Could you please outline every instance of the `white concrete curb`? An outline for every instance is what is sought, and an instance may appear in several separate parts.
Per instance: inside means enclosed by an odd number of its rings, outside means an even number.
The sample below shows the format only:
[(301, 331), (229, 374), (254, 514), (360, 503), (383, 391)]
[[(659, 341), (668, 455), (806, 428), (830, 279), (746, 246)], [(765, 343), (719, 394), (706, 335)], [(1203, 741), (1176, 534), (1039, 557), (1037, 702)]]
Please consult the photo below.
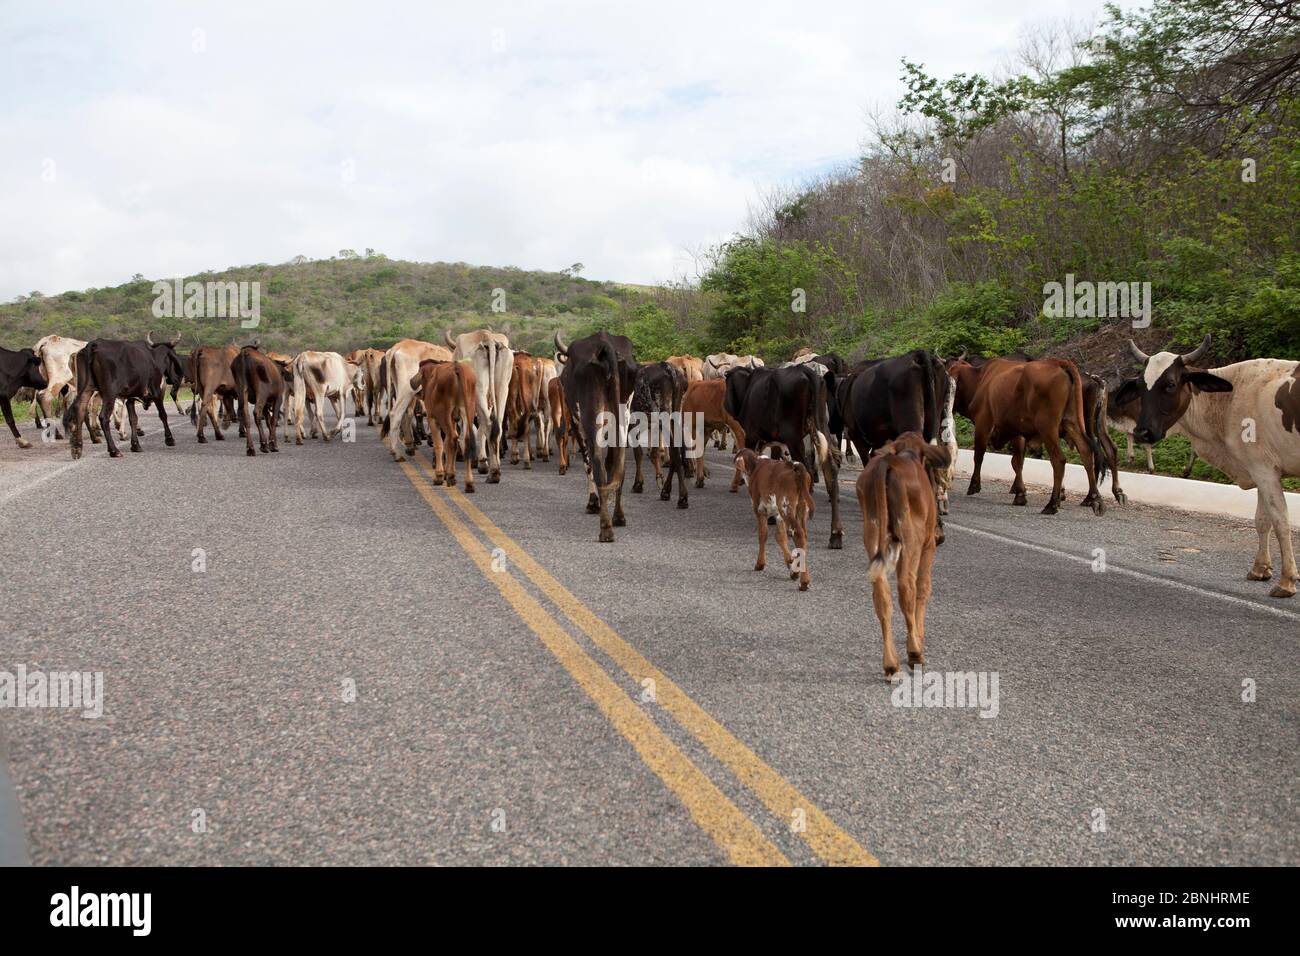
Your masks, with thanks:
[[(1254, 519), (1256, 507), (1256, 490), (1245, 491), (1235, 486), (1145, 473), (1121, 472), (1121, 487), (1131, 501), (1176, 508), (1181, 510)], [(1046, 459), (1026, 458), (1022, 473), (1027, 484), (1051, 488), (1052, 480), (1051, 462)], [(986, 453), (982, 466), (982, 477), (1011, 481), (1014, 477), (1009, 454)], [(1087, 478), (1081, 465), (1067, 463), (1064, 484), (1066, 492), (1082, 494), (1087, 492)], [(973, 467), (973, 451), (961, 448), (958, 454), (957, 475), (968, 479)], [(1300, 493), (1285, 492), (1290, 520), (1293, 526), (1300, 525)], [(1107, 505), (1114, 504), (1110, 492), (1110, 475), (1106, 476), (1103, 488)], [(964, 488), (953, 488), (954, 498), (964, 493)]]

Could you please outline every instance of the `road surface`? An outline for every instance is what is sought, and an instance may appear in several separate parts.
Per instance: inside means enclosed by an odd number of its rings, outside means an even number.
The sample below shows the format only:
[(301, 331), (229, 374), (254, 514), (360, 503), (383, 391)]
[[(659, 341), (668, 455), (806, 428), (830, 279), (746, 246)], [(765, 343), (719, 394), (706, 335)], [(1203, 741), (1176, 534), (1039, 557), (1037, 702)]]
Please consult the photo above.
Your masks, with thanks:
[(938, 551), (928, 623), (927, 672), (997, 672), (996, 717), (975, 707), (901, 707), (882, 676), (880, 638), (867, 587), (860, 516), (851, 486), (844, 486), (845, 550), (828, 552), (829, 508), (818, 487), (807, 594), (784, 576), (773, 540), (766, 573), (752, 571), (757, 538), (747, 496), (728, 494), (725, 458), (712, 451), (713, 477), (682, 512), (653, 493), (625, 497), (628, 522), (613, 545), (598, 544), (580, 467), (560, 478), (554, 462), (506, 472), (472, 496), (432, 486), (425, 464), (396, 465), (363, 423), (354, 443), (311, 444), (248, 460), (241, 440), (198, 446), (188, 422), (177, 424), (178, 447), (164, 449), (156, 419), (144, 413), (145, 452), (110, 461), (100, 445), (72, 464), (65, 445), (0, 446), (0, 551), (6, 571), (0, 670), (103, 672), (104, 716), (93, 720), (62, 708), (0, 710), (34, 864), (821, 864), (1297, 864), (1300, 604), (1269, 600), (1266, 585), (1244, 581), (1255, 543), (1249, 523), (1133, 505), (1096, 517), (1072, 501), (1053, 518), (1038, 514), (1046, 492), (1031, 488), (1030, 508), (1011, 507), (1004, 484), (953, 499), (948, 542)]

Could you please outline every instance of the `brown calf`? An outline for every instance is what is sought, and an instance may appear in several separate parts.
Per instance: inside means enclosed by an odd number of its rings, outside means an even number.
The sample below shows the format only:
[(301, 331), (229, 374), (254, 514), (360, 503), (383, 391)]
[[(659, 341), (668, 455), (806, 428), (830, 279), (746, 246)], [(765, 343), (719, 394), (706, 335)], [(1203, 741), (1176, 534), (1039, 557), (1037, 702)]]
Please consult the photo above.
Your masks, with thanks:
[(565, 401), (564, 389), (560, 380), (557, 376), (547, 384), (550, 413), (550, 432), (554, 435), (557, 445), (559, 461), (558, 473), (562, 475), (566, 474), (569, 464), (572, 435), (572, 424), (568, 407)]
[(884, 674), (888, 680), (901, 669), (891, 635), (891, 605), (888, 571), (895, 570), (899, 603), (906, 621), (909, 668), (924, 664), (925, 610), (931, 591), (931, 570), (936, 548), (937, 504), (926, 468), (946, 468), (950, 457), (946, 446), (929, 444), (917, 432), (908, 432), (876, 450), (857, 480), (856, 492), (864, 519), (863, 538), (869, 561), (868, 576), (872, 586), (874, 607), (882, 630)]
[(464, 456), (466, 472), (465, 493), (474, 493), (473, 465), (477, 450), (473, 448), (473, 410), (475, 406), (476, 375), (468, 362), (425, 360), (420, 362), (418, 374), (409, 383), (422, 403), (428, 418), (429, 443), (433, 450), (435, 482), (455, 487), (457, 451), (463, 438), (469, 445)]
[(531, 470), (533, 456), (528, 437), (530, 425), (538, 415), (541, 406), (540, 387), (542, 379), (542, 370), (536, 358), (524, 351), (515, 351), (513, 355), (513, 370), (509, 383), (507, 394), (505, 418), (513, 429), (513, 442), (510, 455), (511, 465), (519, 465), (521, 458), (520, 447), (523, 446), (522, 458), (525, 470)]
[[(725, 430), (731, 430), (737, 450), (745, 448), (745, 434), (739, 423), (724, 409), (725, 379), (712, 379), (693, 382), (688, 386), (682, 405), (682, 416), (683, 428), (688, 434), (689, 448), (699, 455), (694, 460), (695, 488), (703, 488), (706, 473), (703, 451), (707, 436), (716, 430), (725, 435)], [(741, 468), (737, 465), (729, 491), (735, 493), (743, 480)], [(702, 434), (694, 434), (693, 430), (698, 420), (697, 414), (703, 414), (704, 426)]]
[[(806, 591), (809, 587), (807, 532), (807, 521), (816, 509), (811, 494), (811, 476), (802, 463), (759, 457), (755, 450), (742, 448), (735, 459), (738, 468), (745, 476), (749, 486), (758, 531), (759, 551), (755, 571), (763, 571), (766, 564), (766, 546), (769, 518), (775, 518), (778, 542), (786, 564), (791, 570), (790, 577), (799, 580), (799, 590)], [(787, 543), (787, 525), (792, 533), (796, 550), (793, 554)]]

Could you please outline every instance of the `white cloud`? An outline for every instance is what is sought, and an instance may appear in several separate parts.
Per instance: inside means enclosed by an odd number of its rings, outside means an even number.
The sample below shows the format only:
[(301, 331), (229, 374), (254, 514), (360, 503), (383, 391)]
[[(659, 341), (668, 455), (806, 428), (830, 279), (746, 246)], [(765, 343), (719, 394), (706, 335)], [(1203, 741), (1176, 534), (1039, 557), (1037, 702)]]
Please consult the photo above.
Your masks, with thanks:
[[(151, 277), (370, 246), (396, 258), (453, 260), (552, 269), (581, 260), (592, 277), (649, 283), (681, 272), (687, 249), (724, 238), (744, 223), (748, 206), (770, 185), (793, 183), (831, 163), (852, 161), (865, 134), (864, 113), (899, 99), (899, 59), (905, 55), (940, 73), (995, 68), (1015, 45), (1031, 8), (1012, 0), (990, 0), (975, 11), (963, 3), (921, 0), (908, 4), (605, 3), (488, 4), (467, 11), (438, 3), (197, 4), (149, 3), (10, 7), (0, 28), (0, 141), (0, 209), (0, 297), (120, 283), (137, 271)], [(1056, 0), (1031, 9), (1035, 19), (1096, 14), (1100, 0)], [(54, 182), (42, 180), (46, 160), (54, 161)]]

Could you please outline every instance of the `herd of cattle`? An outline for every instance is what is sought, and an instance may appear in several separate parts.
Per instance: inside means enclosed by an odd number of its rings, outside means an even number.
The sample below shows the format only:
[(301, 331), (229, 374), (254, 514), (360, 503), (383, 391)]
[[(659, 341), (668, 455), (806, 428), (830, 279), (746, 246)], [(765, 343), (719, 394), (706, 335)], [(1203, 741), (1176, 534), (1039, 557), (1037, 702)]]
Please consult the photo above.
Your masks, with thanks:
[[(757, 523), (762, 571), (768, 526), (773, 523), (790, 576), (808, 589), (807, 521), (815, 509), (812, 486), (822, 480), (830, 503), (830, 549), (842, 548), (838, 469), (846, 454), (866, 463), (856, 485), (874, 597), (885, 640), (885, 673), (899, 670), (889, 636), (888, 570), (894, 571), (907, 628), (909, 664), (924, 663), (924, 614), (936, 544), (941, 543), (956, 455), (954, 412), (974, 425), (974, 463), (967, 494), (978, 493), (985, 450), (1009, 447), (1016, 477), (1010, 490), (1018, 506), (1027, 502), (1021, 471), (1026, 453), (1046, 453), (1053, 467), (1053, 487), (1043, 514), (1059, 511), (1066, 460), (1061, 438), (1075, 447), (1089, 481), (1084, 503), (1100, 516), (1107, 471), (1115, 501), (1124, 503), (1111, 425), (1148, 448), (1172, 432), (1189, 437), (1193, 451), (1245, 488), (1257, 488), (1258, 551), (1248, 578), (1263, 581), (1272, 577), (1269, 534), (1278, 540), (1282, 571), (1272, 597), (1294, 596), (1298, 577), (1281, 478), (1300, 475), (1300, 362), (1259, 358), (1209, 370), (1200, 368), (1210, 337), (1191, 353), (1144, 353), (1130, 343), (1139, 375), (1107, 381), (1056, 358), (960, 356), (946, 361), (925, 350), (848, 365), (840, 356), (804, 349), (778, 367), (750, 355), (673, 356), (662, 362), (638, 363), (629, 338), (601, 331), (565, 345), (557, 332), (553, 358), (513, 350), (506, 335), (485, 329), (445, 338), (445, 345), (405, 338), (387, 349), (281, 354), (250, 344), (176, 350), (177, 341), (80, 340), (46, 335), (32, 349), (0, 350), (0, 408), (20, 447), (30, 447), (18, 432), (9, 401), (23, 388), (32, 390), (35, 424), (67, 439), (74, 460), (83, 454), (83, 427), (115, 457), (121, 456), (113, 432), (141, 451), (136, 405), (156, 406), (168, 446), (175, 445), (164, 395), (195, 425), (200, 444), (236, 421), (253, 457), (255, 428), (261, 452), (278, 452), (277, 430), (329, 440), (344, 427), (347, 398), (380, 433), (396, 462), (428, 440), (437, 481), (453, 487), (462, 460), (465, 492), (474, 492), (474, 471), (498, 483), (503, 453), (525, 468), (555, 452), (563, 475), (575, 447), (587, 470), (587, 512), (599, 515), (599, 541), (610, 542), (626, 520), (622, 500), (627, 447), (635, 454), (634, 492), (643, 491), (642, 461), (648, 454), (665, 502), (677, 478), (679, 509), (688, 507), (687, 471), (704, 487), (704, 442), (733, 440), (736, 453), (730, 490), (747, 483)], [(630, 442), (621, 428), (611, 442), (603, 422), (636, 413), (676, 416), (681, 425), (650, 442)], [(188, 412), (181, 408), (178, 394), (183, 385), (194, 393)], [(334, 432), (325, 425), (325, 403), (334, 409)]]

